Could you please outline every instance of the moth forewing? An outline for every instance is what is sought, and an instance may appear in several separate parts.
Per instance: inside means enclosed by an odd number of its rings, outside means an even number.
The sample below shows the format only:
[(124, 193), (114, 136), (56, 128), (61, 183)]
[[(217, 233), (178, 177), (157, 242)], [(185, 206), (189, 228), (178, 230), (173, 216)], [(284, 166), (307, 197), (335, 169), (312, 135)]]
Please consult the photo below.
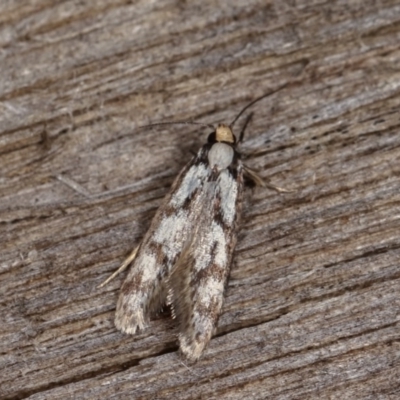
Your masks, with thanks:
[(166, 289), (165, 285), (171, 269), (178, 259), (180, 255), (196, 213), (195, 206), (203, 185), (207, 177), (207, 170), (201, 165), (205, 155), (202, 148), (189, 164), (180, 173), (173, 184), (170, 192), (156, 213), (148, 230), (143, 239), (128, 275), (122, 286), (116, 310), (115, 324), (117, 328), (126, 333), (135, 333), (137, 329), (143, 329), (148, 321), (150, 315), (165, 299)]
[(236, 241), (237, 224), (241, 209), (243, 182), (242, 167), (240, 161), (234, 170), (225, 169), (216, 171), (217, 177), (213, 186), (205, 185), (204, 190), (210, 192), (208, 196), (203, 197), (207, 202), (204, 207), (205, 211), (194, 230), (193, 239), (172, 272), (171, 279), (169, 280), (170, 296), (174, 312), (180, 324), (179, 337), (181, 351), (189, 360), (195, 360), (199, 358), (215, 330), (222, 307), (225, 289), (229, 273)]

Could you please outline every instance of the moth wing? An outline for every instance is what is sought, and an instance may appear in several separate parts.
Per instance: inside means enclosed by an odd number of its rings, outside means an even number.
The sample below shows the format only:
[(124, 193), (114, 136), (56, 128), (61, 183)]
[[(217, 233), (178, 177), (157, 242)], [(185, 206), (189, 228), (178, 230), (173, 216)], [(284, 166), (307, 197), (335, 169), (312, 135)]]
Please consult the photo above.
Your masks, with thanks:
[(222, 307), (225, 289), (231, 266), (233, 253), (236, 243), (237, 224), (241, 209), (243, 186), (243, 170), (240, 161), (234, 174), (228, 169), (221, 171), (215, 183), (215, 187), (208, 186), (208, 190), (213, 192), (204, 197), (203, 211), (200, 218), (191, 234), (191, 239), (174, 269), (168, 282), (170, 300), (174, 313), (180, 324), (180, 331), (179, 338), (181, 351), (190, 360), (198, 359), (214, 333)]
[(211, 172), (206, 162), (207, 158), (207, 148), (203, 147), (181, 172), (173, 184), (170, 192), (166, 197), (163, 203), (157, 211), (148, 230), (143, 239), (131, 268), (122, 286), (116, 309), (115, 324), (117, 328), (126, 333), (132, 334), (145, 327), (151, 313), (160, 308), (165, 301), (166, 295), (166, 283), (172, 267), (178, 260), (188, 240), (190, 230), (193, 224), (193, 220), (198, 213), (198, 205), (202, 204), (203, 186), (208, 179)]

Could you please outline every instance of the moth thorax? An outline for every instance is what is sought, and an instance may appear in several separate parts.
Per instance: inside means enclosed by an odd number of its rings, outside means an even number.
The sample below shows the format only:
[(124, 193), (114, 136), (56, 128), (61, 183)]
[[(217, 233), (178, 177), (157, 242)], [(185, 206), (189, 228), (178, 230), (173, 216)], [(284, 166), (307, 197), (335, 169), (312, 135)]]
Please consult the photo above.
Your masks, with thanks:
[(221, 143), (217, 142), (218, 143), (214, 143), (208, 153), (208, 159), (211, 169), (215, 166), (220, 170), (228, 168), (231, 164), (233, 160), (234, 156), (234, 152), (233, 148), (229, 145), (225, 143)]
[(215, 138), (217, 142), (223, 142), (232, 143), (232, 145), (235, 141), (235, 138), (230, 127), (226, 125), (222, 124), (219, 124), (216, 130), (215, 134)]

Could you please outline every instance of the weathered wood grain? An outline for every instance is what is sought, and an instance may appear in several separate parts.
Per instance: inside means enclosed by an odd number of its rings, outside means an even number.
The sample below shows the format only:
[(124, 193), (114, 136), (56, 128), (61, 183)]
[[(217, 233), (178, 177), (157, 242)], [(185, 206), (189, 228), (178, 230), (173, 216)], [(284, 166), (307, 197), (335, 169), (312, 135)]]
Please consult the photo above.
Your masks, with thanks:
[[(165, 1), (159, 2), (102, 0), (94, 2), (37, 0), (28, 2), (1, 1), (0, 6), (0, 288), (0, 398), (5, 399), (192, 399), (196, 398), (219, 399), (391, 399), (400, 398), (400, 131), (400, 3), (396, 1), (269, 1), (201, 2)], [(228, 122), (252, 99), (285, 83), (289, 86), (255, 106), (242, 151), (249, 156), (245, 162), (274, 183), (295, 191), (279, 195), (266, 189), (249, 189), (235, 261), (217, 334), (197, 365), (185, 365), (178, 355), (174, 322), (167, 317), (153, 321), (148, 329), (135, 336), (122, 335), (113, 325), (116, 300), (124, 273), (103, 289), (96, 289), (140, 240), (175, 176), (210, 132), (191, 126), (171, 126), (160, 129), (136, 130), (138, 126), (154, 121), (193, 120), (209, 123)]]

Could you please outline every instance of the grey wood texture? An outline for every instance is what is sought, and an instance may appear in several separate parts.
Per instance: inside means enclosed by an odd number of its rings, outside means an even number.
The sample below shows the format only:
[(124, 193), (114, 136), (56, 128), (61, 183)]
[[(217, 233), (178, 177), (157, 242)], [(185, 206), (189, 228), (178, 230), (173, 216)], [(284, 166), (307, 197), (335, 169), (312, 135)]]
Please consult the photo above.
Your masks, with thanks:
[[(0, 399), (400, 399), (400, 131), (400, 1), (367, 1), (197, 1), (2, 1), (0, 5), (0, 378)], [(251, 108), (254, 113), (241, 148), (248, 164), (272, 183), (294, 191), (282, 195), (265, 188), (248, 189), (237, 250), (217, 334), (198, 363), (188, 364), (179, 356), (175, 322), (167, 315), (152, 321), (147, 329), (132, 337), (116, 331), (113, 321), (117, 296), (126, 271), (101, 290), (95, 287), (117, 268), (142, 237), (175, 176), (205, 140), (210, 130), (194, 126), (176, 125), (141, 130), (136, 127), (153, 122), (187, 120), (209, 123), (228, 122), (251, 100), (286, 83), (287, 87)], [(246, 116), (234, 127), (238, 133)]]

